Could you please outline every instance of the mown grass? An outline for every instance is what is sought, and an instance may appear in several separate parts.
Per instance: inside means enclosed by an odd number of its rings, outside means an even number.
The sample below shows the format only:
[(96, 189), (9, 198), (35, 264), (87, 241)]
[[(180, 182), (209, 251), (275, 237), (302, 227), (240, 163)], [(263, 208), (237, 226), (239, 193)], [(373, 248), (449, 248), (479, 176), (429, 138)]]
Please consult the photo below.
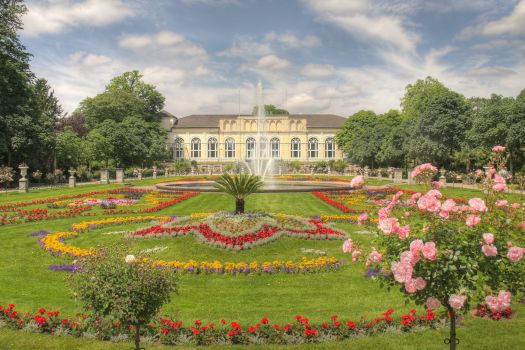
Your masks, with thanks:
[[(288, 275), (284, 274), (235, 276), (217, 275), (182, 275), (180, 281), (180, 293), (162, 310), (188, 322), (198, 319), (215, 323), (223, 318), (252, 324), (264, 316), (277, 323), (290, 322), (297, 312), (309, 317), (315, 322), (326, 320), (332, 315), (358, 320), (361, 316), (373, 318), (391, 306), (402, 313), (414, 305), (405, 305), (401, 293), (380, 288), (377, 282), (363, 277), (364, 269), (363, 265), (348, 263), (341, 271), (306, 275)], [(29, 233), (44, 229), (50, 231), (65, 230), (71, 223), (94, 219), (78, 217), (0, 227), (0, 303), (14, 302), (21, 311), (33, 311), (42, 306), (51, 309), (58, 309), (69, 315), (81, 310), (81, 306), (72, 296), (66, 281), (67, 274), (50, 271), (47, 266), (52, 263), (69, 263), (71, 259), (54, 257), (40, 249), (36, 237), (26, 237)], [(297, 259), (304, 255), (302, 248), (323, 249), (328, 255), (348, 259), (341, 251), (341, 241), (315, 241), (287, 238), (244, 252), (232, 252), (203, 245), (192, 236), (187, 237), (135, 240), (127, 243), (131, 252), (162, 246), (168, 248), (154, 256), (166, 259), (179, 259), (247, 261), (252, 260)], [(469, 317), (459, 329), (463, 349), (519, 349), (525, 347), (522, 335), (525, 324), (525, 306), (515, 303), (517, 317), (511, 321), (496, 322)], [(294, 349), (339, 349), (351, 347), (366, 349), (384, 348), (407, 349), (442, 349), (445, 330), (427, 330), (419, 333), (399, 335), (395, 334), (350, 340), (345, 342), (295, 346)], [(340, 214), (337, 210), (309, 193), (273, 194), (255, 194), (247, 199), (247, 210), (303, 215)], [(108, 343), (91, 340), (28, 334), (2, 329), (0, 333), (0, 349), (128, 349), (131, 345)], [(155, 214), (160, 215), (186, 215), (192, 213), (234, 209), (234, 202), (229, 196), (215, 193), (203, 193)], [(69, 243), (81, 246), (100, 246), (124, 241), (122, 234), (103, 234), (148, 226), (143, 224), (108, 227), (83, 234)], [(110, 186), (97, 186), (93, 188), (81, 188), (62, 190), (45, 190), (35, 193), (9, 195), (9, 201), (48, 197), (101, 189)], [(369, 246), (373, 235), (365, 228), (347, 223), (337, 223), (337, 228), (345, 231), (362, 246)], [(446, 195), (465, 198), (479, 196), (480, 192), (453, 188), (444, 190)], [(149, 344), (150, 349), (163, 349), (167, 347)]]

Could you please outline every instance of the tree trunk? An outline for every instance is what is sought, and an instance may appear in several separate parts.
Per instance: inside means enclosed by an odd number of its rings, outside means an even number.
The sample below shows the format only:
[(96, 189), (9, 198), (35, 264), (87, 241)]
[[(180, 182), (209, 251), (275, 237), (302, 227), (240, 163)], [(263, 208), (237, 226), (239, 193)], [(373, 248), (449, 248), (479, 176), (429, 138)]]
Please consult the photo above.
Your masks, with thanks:
[(456, 316), (455, 312), (453, 308), (449, 308), (450, 322), (450, 338), (445, 341), (449, 341), (450, 346), (450, 350), (455, 350), (456, 348), (457, 343), (459, 343), (459, 339), (456, 338)]
[(134, 340), (135, 346), (135, 350), (140, 350), (140, 325), (136, 325), (135, 328), (135, 335)]
[(235, 214), (243, 214), (244, 212), (245, 202), (244, 204), (244, 199), (237, 198), (236, 201), (236, 209)]

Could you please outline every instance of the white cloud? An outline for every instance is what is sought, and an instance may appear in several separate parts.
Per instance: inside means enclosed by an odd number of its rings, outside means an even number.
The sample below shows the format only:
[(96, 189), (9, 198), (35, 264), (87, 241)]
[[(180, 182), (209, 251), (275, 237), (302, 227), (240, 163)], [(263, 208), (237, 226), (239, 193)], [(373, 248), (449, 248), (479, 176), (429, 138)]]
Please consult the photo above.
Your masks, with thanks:
[(183, 43), (185, 40), (183, 36), (174, 32), (166, 31), (162, 31), (157, 33), (149, 35), (127, 35), (122, 37), (119, 41), (119, 46), (123, 48), (134, 49), (141, 49), (150, 46), (154, 45), (159, 46), (170, 46), (178, 44)]
[(521, 0), (515, 7), (510, 15), (501, 18), (497, 20), (485, 21), (477, 25), (465, 28), (460, 35), (460, 38), (468, 38), (474, 35), (479, 34), (489, 36), (503, 35), (507, 34), (514, 35), (525, 35), (525, 0)]
[(326, 64), (306, 64), (301, 71), (302, 74), (309, 77), (324, 77), (328, 76), (333, 75), (334, 71), (334, 67), (332, 65)]
[(323, 1), (309, 0), (301, 1), (314, 13), (319, 21), (332, 23), (347, 31), (356, 39), (360, 41), (367, 42), (397, 50), (413, 53), (419, 40), (419, 36), (414, 32), (407, 30), (404, 25), (409, 22), (400, 14), (393, 14), (381, 12), (381, 7), (374, 7), (372, 1), (362, 0), (351, 1), (339, 0), (327, 0)]
[(266, 55), (272, 53), (272, 50), (269, 44), (265, 43), (259, 43), (248, 37), (243, 37), (239, 38), (236, 38), (233, 43), (231, 48), (218, 52), (216, 56), (233, 57), (240, 57), (259, 56)]
[(119, 22), (129, 17), (133, 17), (135, 13), (132, 9), (121, 0), (87, 0), (80, 2), (73, 2), (69, 0), (50, 0), (46, 1), (32, 2), (28, 4), (28, 13), (23, 17), (24, 27), (23, 34), (29, 36), (37, 36), (41, 34), (56, 34), (70, 28), (89, 26), (99, 27)]
[(288, 60), (281, 58), (275, 55), (271, 54), (263, 57), (258, 60), (255, 66), (257, 69), (270, 70), (270, 71), (281, 70), (288, 68), (291, 64)]
[(99, 55), (91, 53), (87, 54), (87, 53), (81, 51), (77, 51), (69, 56), (68, 64), (87, 66), (95, 66), (109, 63), (113, 60), (109, 57), (104, 55)]
[(274, 32), (269, 32), (271, 33), (266, 34), (265, 39), (267, 41), (273, 42), (277, 42), (289, 47), (295, 48), (308, 47), (314, 47), (320, 45), (320, 40), (317, 36), (311, 35), (307, 35), (301, 38), (292, 34), (278, 34)]
[(469, 74), (469, 75), (473, 76), (477, 76), (488, 77), (486, 76), (495, 77), (500, 77), (509, 75), (513, 75), (517, 74), (516, 72), (510, 69), (504, 68), (503, 67), (487, 66), (488, 67), (483, 67), (472, 70)]

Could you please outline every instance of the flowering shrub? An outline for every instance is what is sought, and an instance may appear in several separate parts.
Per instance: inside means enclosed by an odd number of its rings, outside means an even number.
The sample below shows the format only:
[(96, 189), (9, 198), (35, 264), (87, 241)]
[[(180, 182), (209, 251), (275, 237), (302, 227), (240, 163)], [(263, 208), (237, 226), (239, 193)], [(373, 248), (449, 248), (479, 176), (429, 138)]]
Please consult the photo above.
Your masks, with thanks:
[(411, 173), (411, 178), (415, 180), (417, 183), (421, 183), (425, 185), (427, 189), (431, 186), (431, 182), (436, 173), (438, 169), (433, 165), (430, 163), (425, 163), (415, 167)]
[[(419, 212), (427, 219), (425, 223), (415, 222), (411, 227), (409, 216), (395, 217), (393, 213), (401, 196), (395, 195), (389, 204), (380, 210), (378, 228), (379, 234), (375, 244), (382, 256), (372, 259), (372, 253), (368, 257), (368, 264), (388, 272), (380, 276), (381, 280), (390, 287), (398, 287), (401, 292), (418, 304), (426, 304), (433, 307), (441, 305), (447, 308), (451, 316), (451, 334), (450, 343), (455, 345), (455, 315), (469, 309), (472, 302), (479, 302), (484, 298), (491, 308), (495, 305), (501, 305), (501, 309), (510, 304), (510, 295), (525, 291), (525, 281), (522, 274), (525, 269), (524, 250), (524, 233), (518, 224), (523, 217), (518, 208), (503, 206), (490, 209), (482, 198), (473, 198), (468, 201), (468, 205), (460, 205), (451, 199), (444, 200), (443, 195), (437, 190), (433, 189), (425, 194), (415, 194), (412, 199)], [(493, 295), (499, 291), (498, 297)]]
[(92, 255), (82, 260), (82, 272), (72, 276), (71, 285), (86, 309), (91, 312), (97, 318), (110, 318), (117, 321), (124, 326), (133, 326), (134, 330), (135, 349), (140, 350), (140, 329), (147, 326), (159, 311), (162, 305), (170, 300), (171, 293), (176, 290), (176, 276), (171, 270), (159, 269), (141, 259), (136, 259), (132, 256), (127, 256), (124, 260), (120, 249), (107, 249), (100, 252), (96, 255)]
[(309, 318), (297, 314), (287, 323), (276, 323), (264, 316), (251, 324), (240, 324), (239, 322), (222, 319), (215, 323), (209, 323), (198, 320), (187, 323), (174, 317), (164, 316), (156, 318), (145, 327), (137, 328), (117, 320), (109, 320), (93, 314), (78, 314), (73, 317), (64, 316), (58, 311), (49, 311), (42, 307), (35, 313), (18, 312), (13, 304), (4, 307), (0, 304), (0, 319), (10, 328), (40, 333), (70, 335), (79, 337), (85, 334), (94, 334), (101, 340), (119, 339), (124, 340), (140, 335), (167, 345), (183, 345), (187, 346), (247, 344), (288, 344), (319, 343), (327, 341), (337, 341), (362, 336), (371, 336), (388, 332), (406, 332), (423, 327), (438, 328), (442, 323), (431, 308), (419, 313), (414, 308), (406, 313), (396, 316), (394, 310), (390, 309), (372, 319), (363, 318), (359, 320), (341, 319), (336, 315), (331, 316), (329, 320), (314, 324)]

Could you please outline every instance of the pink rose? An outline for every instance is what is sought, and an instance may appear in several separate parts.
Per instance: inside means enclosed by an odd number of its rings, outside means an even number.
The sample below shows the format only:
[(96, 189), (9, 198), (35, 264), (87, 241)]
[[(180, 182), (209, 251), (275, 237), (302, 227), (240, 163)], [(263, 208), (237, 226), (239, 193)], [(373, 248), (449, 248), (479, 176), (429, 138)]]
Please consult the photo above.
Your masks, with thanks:
[(441, 208), (443, 211), (452, 212), (456, 211), (457, 206), (455, 201), (451, 199), (447, 199), (442, 205)]
[(421, 277), (417, 277), (415, 280), (415, 282), (417, 290), (423, 290), (426, 286), (426, 281)]
[(357, 249), (355, 249), (352, 253), (352, 261), (355, 262), (358, 260), (361, 255), (361, 251)]
[(480, 177), (484, 175), (484, 171), (480, 169), (477, 169), (475, 172), (476, 176)]
[(440, 189), (444, 186), (446, 185), (443, 182), (439, 181), (433, 181), (432, 183), (432, 187), (435, 189), (439, 190)]
[(350, 238), (346, 240), (345, 240), (342, 248), (344, 253), (350, 253), (352, 251), (353, 247), (353, 242), (351, 238)]
[(414, 266), (419, 260), (420, 259), (419, 254), (414, 254), (410, 251), (405, 251), (401, 253), (400, 258), (401, 263), (405, 263)]
[(437, 254), (437, 250), (434, 242), (430, 241), (430, 242), (425, 243), (422, 249), (423, 255), (425, 258), (432, 261), (436, 259)]
[(497, 184), (493, 185), (493, 189), (496, 191), (500, 192), (505, 190), (507, 186), (505, 183), (495, 183)]
[(449, 217), (449, 212), (447, 211), (442, 210), (441, 212), (440, 210), (439, 216), (444, 219), (448, 219)]
[(406, 226), (400, 227), (397, 230), (398, 236), (400, 239), (404, 239), (409, 237), (410, 231), (410, 226), (408, 225), (404, 225)]
[(488, 304), (489, 308), (492, 312), (501, 312), (510, 307), (511, 301), (511, 293), (507, 291), (500, 291), (497, 297), (491, 296), (487, 296), (485, 299), (486, 303)]
[(367, 213), (363, 213), (358, 216), (358, 220), (357, 221), (358, 225), (361, 225), (369, 219), (369, 217)]
[(424, 245), (424, 242), (420, 239), (416, 239), (411, 242), (409, 248), (413, 255), (419, 255), (419, 252), (423, 249)]
[(518, 203), (513, 203), (512, 206), (513, 209), (518, 209), (520, 206), (520, 204)]
[(409, 211), (405, 211), (403, 214), (404, 217), (408, 217), (412, 215), (411, 214)]
[(385, 208), (381, 208), (378, 212), (378, 216), (380, 220), (385, 219), (387, 219), (391, 214), (391, 210), (387, 207), (383, 207)]
[(418, 207), (423, 210), (426, 210), (430, 212), (438, 212), (441, 208), (441, 204), (437, 198), (431, 195), (425, 195), (421, 197), (420, 197), (417, 203)]
[(417, 283), (415, 279), (409, 279), (409, 280), (405, 282), (405, 289), (407, 292), (412, 294), (417, 292)]
[(422, 194), (418, 192), (418, 193), (413, 194), (410, 198), (409, 203), (411, 204), (415, 204), (417, 201), (422, 195)]
[(487, 208), (484, 201), (480, 198), (473, 198), (468, 201), (468, 203), (469, 205), (472, 210), (480, 212), (486, 212), (487, 210)]
[(521, 222), (518, 226), (518, 228), (525, 229), (525, 221)]
[(433, 189), (429, 191), (426, 194), (426, 196), (429, 196), (437, 198), (442, 198), (443, 195), (442, 194), (439, 190), (435, 189)]
[(412, 279), (413, 268), (411, 264), (407, 263), (397, 262), (392, 262), (391, 267), (392, 272), (396, 281), (399, 283), (404, 283), (409, 280)]
[(387, 235), (388, 235), (395, 232), (399, 226), (397, 218), (386, 218), (384, 219), (380, 219), (378, 223), (378, 228), (382, 231)]
[(475, 226), (481, 222), (481, 220), (478, 216), (474, 215), (471, 215), (467, 217), (466, 221), (466, 225), (470, 227), (471, 227)]
[(350, 183), (350, 186), (354, 188), (357, 187), (361, 186), (365, 184), (365, 182), (363, 178), (364, 177), (360, 175), (353, 178)]
[(501, 207), (505, 206), (509, 203), (508, 202), (507, 200), (499, 200), (495, 202), (496, 206)]
[(452, 294), (451, 296), (450, 294), (449, 300), (448, 302), (451, 307), (455, 309), (461, 309), (463, 306), (467, 298), (465, 295), (460, 295)]
[(493, 245), (484, 244), (481, 249), (485, 256), (490, 257), (496, 256), (497, 254), (497, 247)]
[(486, 244), (490, 245), (493, 244), (494, 240), (494, 235), (490, 233), (484, 233), (483, 236), (483, 238)]
[(437, 299), (433, 297), (428, 297), (426, 301), (426, 305), (428, 308), (435, 309), (439, 308), (441, 305), (440, 301)]
[(382, 261), (382, 254), (380, 254), (374, 247), (372, 251), (369, 255), (368, 260), (373, 263), (378, 263)]
[(512, 261), (515, 262), (516, 262), (520, 261), (523, 257), (525, 248), (521, 248), (516, 246), (511, 246), (513, 247), (510, 247), (507, 254), (507, 258)]
[(494, 146), (492, 149), (492, 151), (497, 152), (504, 152), (506, 149), (506, 147), (498, 145)]

